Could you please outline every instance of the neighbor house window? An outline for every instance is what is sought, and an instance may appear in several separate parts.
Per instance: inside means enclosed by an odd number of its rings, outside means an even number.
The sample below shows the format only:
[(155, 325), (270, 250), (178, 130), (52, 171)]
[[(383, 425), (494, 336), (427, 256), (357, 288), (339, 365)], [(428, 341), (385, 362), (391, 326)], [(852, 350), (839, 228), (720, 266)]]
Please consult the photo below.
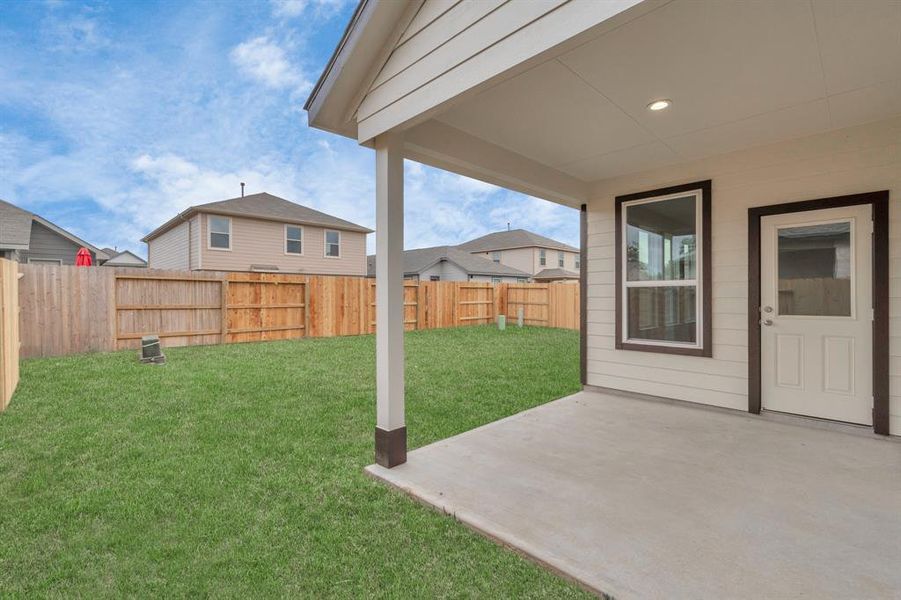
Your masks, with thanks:
[(577, 254), (575, 257), (575, 269), (577, 269), (577, 270), (581, 268), (581, 264), (580, 255)]
[(208, 216), (209, 236), (209, 248), (213, 249), (226, 250), (230, 250), (231, 226), (231, 219), (227, 217), (215, 216)]
[(492, 261), (495, 263), (500, 263), (501, 259), (501, 252), (497, 251), (493, 252), (492, 253)]
[(497, 284), (501, 283), (501, 278), (499, 277), (492, 277), (491, 279), (491, 283), (493, 284)]
[(560, 251), (559, 253), (558, 251), (558, 267), (563, 268), (565, 265), (565, 256), (564, 252)]
[(325, 257), (340, 257), (340, 231), (326, 230), (325, 233)]
[(303, 229), (301, 226), (287, 225), (285, 227), (285, 253), (301, 255), (303, 252), (302, 237), (303, 239)]
[(710, 229), (710, 181), (619, 197), (616, 201), (616, 254), (617, 266), (616, 347), (620, 349), (678, 353), (711, 356), (709, 251)]
[(539, 262), (540, 266), (546, 266), (546, 250), (544, 249), (540, 249), (539, 252)]
[(430, 277), (430, 281), (440, 281), (441, 279), (440, 275), (431, 275)]

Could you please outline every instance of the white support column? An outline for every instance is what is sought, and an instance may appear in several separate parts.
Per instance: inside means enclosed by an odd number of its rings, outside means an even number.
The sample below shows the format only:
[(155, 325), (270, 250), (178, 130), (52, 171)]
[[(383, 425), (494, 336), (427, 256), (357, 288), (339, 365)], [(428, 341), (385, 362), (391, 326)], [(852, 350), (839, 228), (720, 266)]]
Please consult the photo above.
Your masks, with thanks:
[(404, 324), (403, 247), (404, 210), (403, 201), (403, 142), (400, 134), (390, 133), (375, 138), (376, 158), (376, 347), (377, 395), (376, 463), (389, 468), (406, 462), (406, 435), (404, 405)]

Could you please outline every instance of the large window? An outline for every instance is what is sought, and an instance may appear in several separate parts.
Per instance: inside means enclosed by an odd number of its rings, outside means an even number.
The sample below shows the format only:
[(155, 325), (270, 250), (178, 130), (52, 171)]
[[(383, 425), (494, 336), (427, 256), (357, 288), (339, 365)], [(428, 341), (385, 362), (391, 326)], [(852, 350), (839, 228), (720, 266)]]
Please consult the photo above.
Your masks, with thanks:
[(564, 268), (565, 264), (565, 256), (564, 252), (560, 251), (558, 251), (558, 267), (560, 268)]
[(332, 230), (325, 230), (325, 256), (331, 258), (340, 258), (340, 232)]
[(539, 249), (539, 262), (540, 266), (546, 266), (546, 250), (544, 249)]
[(231, 224), (231, 219), (227, 217), (209, 215), (208, 219), (209, 235), (209, 248), (219, 250), (230, 250)]
[(701, 182), (617, 198), (617, 347), (622, 349), (680, 353), (711, 356), (709, 274), (710, 182)]
[(303, 229), (301, 226), (289, 225), (285, 225), (285, 253), (290, 254), (303, 255), (303, 246), (302, 242), (303, 236)]
[(495, 251), (491, 253), (492, 259), (492, 261), (499, 264), (501, 261), (501, 252), (499, 251)]

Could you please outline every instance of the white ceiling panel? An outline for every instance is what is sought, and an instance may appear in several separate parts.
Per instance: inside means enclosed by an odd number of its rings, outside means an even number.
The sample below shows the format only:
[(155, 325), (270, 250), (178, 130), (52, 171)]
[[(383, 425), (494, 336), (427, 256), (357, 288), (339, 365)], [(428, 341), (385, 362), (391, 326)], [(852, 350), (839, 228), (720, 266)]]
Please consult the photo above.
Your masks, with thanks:
[[(471, 135), (588, 182), (756, 146), (769, 144), (901, 115), (901, 0), (673, 0), (546, 62), (461, 102), (436, 119)], [(646, 104), (657, 98), (670, 98), (674, 103), (664, 111), (650, 112)]]
[(662, 142), (657, 141), (652, 143), (594, 156), (559, 167), (559, 170), (585, 181), (591, 181), (664, 166), (678, 162), (682, 159)]
[[(719, 1), (674, 1), (559, 58), (620, 107), (661, 137), (669, 137), (809, 101), (823, 96), (824, 85), (810, 4), (805, 1), (789, 0)], [(649, 102), (660, 97), (672, 99), (674, 105), (663, 114), (652, 114), (645, 108)]]
[(828, 94), (835, 94), (898, 78), (901, 74), (901, 0), (814, 0), (813, 5)]
[(871, 86), (832, 96), (828, 100), (833, 127), (842, 128), (883, 119), (891, 115), (901, 114), (901, 78)]
[(438, 118), (445, 123), (520, 154), (552, 166), (563, 164), (588, 156), (633, 146), (654, 140), (653, 136), (561, 64), (552, 60), (490, 89)]
[(750, 146), (769, 144), (817, 133), (829, 129), (829, 113), (826, 100), (817, 100), (813, 102), (763, 114), (666, 139), (666, 143), (684, 158), (696, 158), (733, 151)]

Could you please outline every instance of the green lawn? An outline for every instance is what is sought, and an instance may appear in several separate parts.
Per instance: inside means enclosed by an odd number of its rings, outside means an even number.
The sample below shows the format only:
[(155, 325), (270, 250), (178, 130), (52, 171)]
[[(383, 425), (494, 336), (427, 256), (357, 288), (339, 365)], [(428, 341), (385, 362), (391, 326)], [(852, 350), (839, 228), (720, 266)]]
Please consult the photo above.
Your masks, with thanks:
[[(583, 592), (446, 517), (364, 476), (362, 468), (372, 462), (374, 417), (374, 337), (366, 336), (167, 350), (167, 366), (139, 365), (132, 351), (23, 361), (21, 383), (8, 410), (0, 415), (0, 595), (141, 596), (475, 597), (572, 597)], [(578, 333), (555, 329), (470, 327), (407, 334), (407, 411), (410, 446), (418, 447), (578, 390)]]

